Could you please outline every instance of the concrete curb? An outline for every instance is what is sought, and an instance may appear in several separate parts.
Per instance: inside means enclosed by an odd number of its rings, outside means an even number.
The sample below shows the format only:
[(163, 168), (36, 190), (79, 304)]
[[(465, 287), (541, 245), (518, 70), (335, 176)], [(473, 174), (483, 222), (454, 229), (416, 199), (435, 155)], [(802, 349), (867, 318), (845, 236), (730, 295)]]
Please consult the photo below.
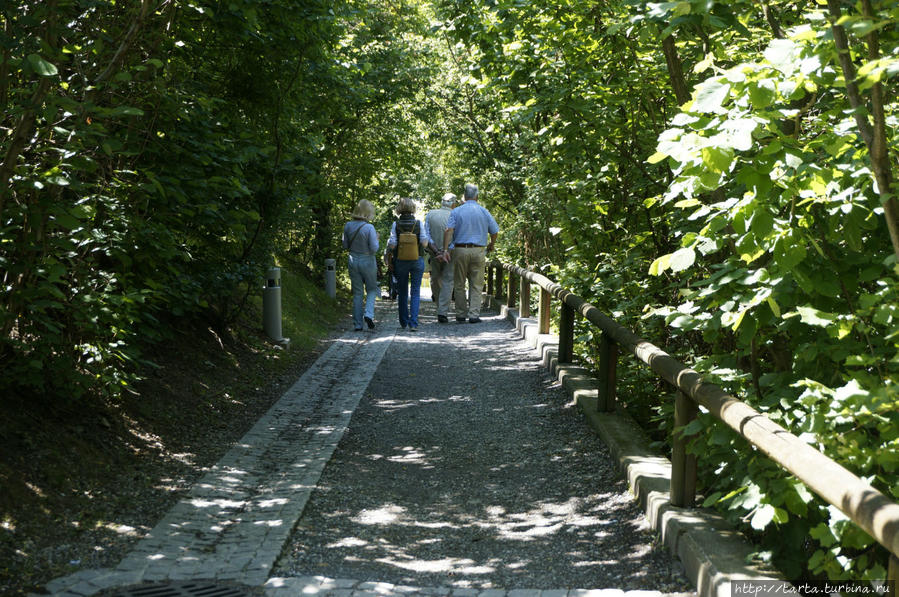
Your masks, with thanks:
[(653, 451), (648, 437), (631, 417), (620, 410), (614, 413), (597, 412), (598, 381), (584, 368), (558, 362), (558, 337), (539, 333), (537, 319), (519, 317), (519, 312), (488, 297), (493, 307), (499, 309), (502, 316), (512, 322), (525, 341), (536, 350), (543, 364), (567, 391), (618, 462), (635, 497), (641, 505), (650, 524), (673, 555), (680, 559), (690, 580), (695, 583), (699, 597), (731, 597), (731, 581), (784, 581), (777, 572), (763, 568), (750, 560), (755, 548), (741, 535), (733, 530), (722, 517), (708, 510), (679, 508), (670, 504), (671, 462)]

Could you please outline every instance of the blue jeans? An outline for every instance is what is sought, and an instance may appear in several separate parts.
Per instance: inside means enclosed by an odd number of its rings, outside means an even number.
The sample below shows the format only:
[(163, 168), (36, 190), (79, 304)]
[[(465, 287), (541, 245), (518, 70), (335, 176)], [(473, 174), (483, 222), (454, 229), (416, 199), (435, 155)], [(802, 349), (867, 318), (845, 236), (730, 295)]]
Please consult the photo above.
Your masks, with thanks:
[[(353, 320), (355, 329), (363, 329), (363, 315), (374, 320), (374, 304), (379, 291), (377, 283), (377, 270), (376, 259), (374, 255), (350, 252), (349, 256), (348, 267), (353, 296)], [(366, 294), (364, 308), (363, 312), (363, 294)]]
[[(396, 260), (394, 267), (397, 279), (398, 304), (400, 325), (405, 328), (407, 326), (418, 327), (418, 316), (419, 312), (421, 283), (425, 267), (423, 257), (416, 260)], [(411, 281), (411, 303), (410, 300), (410, 279)]]

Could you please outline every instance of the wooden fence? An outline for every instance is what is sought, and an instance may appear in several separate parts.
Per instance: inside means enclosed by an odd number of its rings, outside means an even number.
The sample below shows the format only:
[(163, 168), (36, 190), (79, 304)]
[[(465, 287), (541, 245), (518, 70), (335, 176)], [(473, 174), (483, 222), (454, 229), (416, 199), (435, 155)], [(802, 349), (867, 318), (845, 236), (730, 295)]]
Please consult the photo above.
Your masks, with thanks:
[[(704, 381), (700, 375), (655, 346), (626, 329), (580, 297), (544, 276), (520, 267), (494, 261), (487, 265), (487, 294), (497, 296), (503, 290), (509, 308), (518, 304), (520, 317), (530, 317), (530, 293), (532, 283), (540, 287), (539, 311), (537, 318), (539, 333), (548, 334), (550, 329), (550, 305), (552, 297), (560, 301), (558, 359), (561, 364), (573, 362), (574, 322), (577, 312), (601, 330), (598, 400), (598, 410), (608, 412), (615, 410), (616, 368), (619, 352), (629, 353), (647, 365), (660, 377), (676, 388), (674, 423), (676, 427), (684, 426), (697, 416), (699, 404), (804, 483), (828, 503), (838, 508), (891, 553), (888, 578), (894, 582), (892, 593), (896, 596), (896, 582), (899, 578), (899, 505), (875, 488), (748, 405), (725, 392), (721, 387)], [(696, 475), (696, 457), (686, 452), (686, 439), (677, 436), (673, 438), (672, 453), (671, 503), (676, 506), (694, 506)], [(509, 272), (504, 288), (504, 270)]]

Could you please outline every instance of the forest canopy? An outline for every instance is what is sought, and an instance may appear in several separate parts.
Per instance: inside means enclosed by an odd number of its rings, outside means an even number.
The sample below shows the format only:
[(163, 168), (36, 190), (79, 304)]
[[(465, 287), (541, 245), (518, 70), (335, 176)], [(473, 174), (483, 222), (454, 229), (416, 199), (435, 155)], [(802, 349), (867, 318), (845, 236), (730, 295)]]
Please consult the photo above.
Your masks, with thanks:
[[(895, 202), (899, 2), (848, 1), (427, 0), (186, 0), (25, 0), (0, 7), (0, 238), (2, 391), (30, 394), (57, 401), (112, 399), (142, 373), (144, 350), (190, 319), (225, 329), (239, 316), (268, 266), (286, 258), (314, 273), (339, 250), (339, 230), (358, 199), (374, 201), (383, 235), (396, 197), (413, 196), (426, 207), (472, 180), (501, 224), (499, 255), (508, 262), (539, 269), (691, 365), (894, 498), (899, 498), (899, 368), (899, 215)], [(705, 414), (687, 428), (700, 459), (704, 506), (717, 508), (758, 542), (760, 554), (791, 576), (885, 579), (886, 552), (841, 515)], [(622, 374), (629, 412), (669, 436), (671, 400), (637, 369)], [(599, 338), (581, 321), (576, 349), (583, 363), (595, 364)]]

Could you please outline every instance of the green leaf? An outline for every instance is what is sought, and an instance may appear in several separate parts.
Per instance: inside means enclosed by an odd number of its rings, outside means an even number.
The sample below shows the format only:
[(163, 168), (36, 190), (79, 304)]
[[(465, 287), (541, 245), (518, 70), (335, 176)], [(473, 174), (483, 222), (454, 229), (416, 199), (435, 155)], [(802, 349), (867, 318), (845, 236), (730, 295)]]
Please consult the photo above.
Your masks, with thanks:
[(37, 54), (29, 54), (26, 59), (34, 72), (41, 76), (54, 76), (58, 74), (57, 68), (52, 64)]
[(647, 163), (652, 164), (660, 163), (665, 160), (669, 156), (666, 153), (658, 151), (652, 155), (647, 159)]
[(835, 314), (820, 311), (810, 306), (799, 306), (797, 309), (803, 323), (810, 325), (821, 327), (826, 327), (833, 323), (836, 318)]
[(707, 508), (713, 505), (719, 501), (722, 496), (722, 492), (715, 492), (708, 496), (704, 501), (702, 505), (703, 508)]
[(664, 271), (668, 269), (670, 265), (671, 254), (666, 254), (654, 260), (651, 265), (649, 269), (649, 274), (655, 276), (661, 275)]
[(788, 522), (790, 517), (787, 511), (781, 508), (774, 507), (774, 512), (773, 521), (778, 524), (783, 524)]
[(129, 106), (119, 106), (110, 112), (110, 115), (115, 116), (125, 115), (126, 116), (142, 116), (146, 113), (144, 111), (138, 108)]
[(851, 549), (864, 549), (874, 543), (873, 538), (855, 524), (847, 521), (845, 525), (841, 539), (841, 545)]
[(766, 209), (760, 208), (753, 214), (750, 228), (753, 233), (760, 241), (764, 239), (772, 232), (774, 225), (774, 215)]
[(703, 422), (699, 419), (694, 419), (680, 430), (683, 436), (691, 436), (701, 432), (704, 428)]
[(784, 501), (788, 510), (799, 517), (806, 517), (808, 510), (807, 504), (797, 492), (793, 491), (787, 491), (784, 496)]
[(670, 266), (673, 272), (679, 272), (687, 269), (694, 264), (696, 256), (694, 248), (681, 248), (670, 255)]
[(747, 151), (751, 149), (753, 145), (753, 133), (758, 127), (756, 120), (749, 118), (738, 118), (725, 121), (722, 125), (723, 132), (714, 136), (712, 141), (718, 145), (741, 151)]
[(712, 171), (721, 173), (729, 171), (731, 165), (734, 159), (734, 149), (730, 147), (709, 146), (701, 149), (701, 154), (704, 164)]
[(779, 237), (775, 242), (774, 249), (774, 257), (778, 264), (785, 270), (791, 270), (806, 258), (807, 250), (805, 245), (797, 241), (797, 234), (791, 230), (789, 233)]
[(801, 46), (792, 40), (786, 39), (774, 39), (764, 53), (765, 59), (776, 68), (786, 75), (790, 75), (796, 71), (798, 65), (801, 61)]
[(695, 97), (689, 111), (705, 113), (720, 113), (724, 112), (722, 105), (725, 99), (729, 96), (731, 85), (726, 80), (720, 79), (712, 79), (697, 85)]
[(62, 212), (56, 214), (53, 218), (58, 226), (67, 230), (72, 230), (79, 227), (81, 225), (81, 221), (69, 213)]
[(769, 504), (762, 504), (755, 512), (750, 523), (752, 527), (757, 530), (764, 530), (774, 518), (776, 513), (775, 507)]
[(776, 98), (776, 83), (771, 79), (763, 79), (747, 87), (750, 99), (753, 105), (757, 109), (763, 109), (773, 104)]

